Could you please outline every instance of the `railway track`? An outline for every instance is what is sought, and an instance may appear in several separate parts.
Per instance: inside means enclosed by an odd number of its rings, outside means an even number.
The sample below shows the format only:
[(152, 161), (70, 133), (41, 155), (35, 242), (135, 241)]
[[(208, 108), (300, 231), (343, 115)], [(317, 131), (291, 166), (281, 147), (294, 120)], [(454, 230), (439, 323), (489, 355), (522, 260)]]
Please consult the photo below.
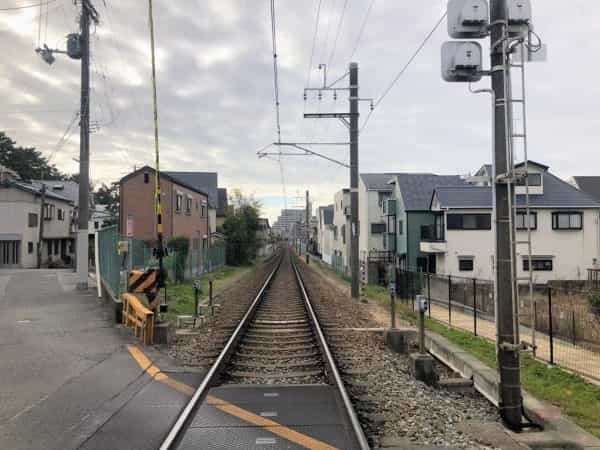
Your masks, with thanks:
[(369, 447), (316, 315), (299, 272), (294, 263), (289, 251), (283, 250), (275, 267), (269, 274), (261, 288), (214, 361), (203, 381), (194, 393), (161, 446), (161, 450), (178, 449), (198, 411), (205, 401), (211, 388), (218, 386), (278, 386), (282, 389), (305, 386), (309, 388), (321, 385), (335, 391), (335, 403), (343, 416), (345, 440), (353, 448), (364, 450)]

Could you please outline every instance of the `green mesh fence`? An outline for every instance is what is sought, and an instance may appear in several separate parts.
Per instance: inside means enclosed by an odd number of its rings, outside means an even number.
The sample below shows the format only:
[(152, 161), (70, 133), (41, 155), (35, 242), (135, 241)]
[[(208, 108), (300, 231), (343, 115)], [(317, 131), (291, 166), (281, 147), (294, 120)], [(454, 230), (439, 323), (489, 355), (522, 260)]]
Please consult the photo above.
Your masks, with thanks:
[(118, 226), (116, 225), (110, 227), (104, 228), (98, 231), (98, 246), (100, 274), (105, 286), (112, 291), (111, 295), (116, 298), (120, 295), (120, 258), (117, 252), (117, 248), (119, 239), (119, 233)]

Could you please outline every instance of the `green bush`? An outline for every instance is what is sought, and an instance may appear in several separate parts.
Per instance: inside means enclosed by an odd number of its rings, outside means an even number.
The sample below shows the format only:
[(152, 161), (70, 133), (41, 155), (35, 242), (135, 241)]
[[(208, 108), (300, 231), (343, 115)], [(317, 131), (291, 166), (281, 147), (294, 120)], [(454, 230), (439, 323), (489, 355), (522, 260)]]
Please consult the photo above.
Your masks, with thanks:
[(189, 248), (189, 238), (182, 236), (175, 236), (168, 241), (168, 246), (174, 253), (174, 269), (173, 267), (175, 282), (179, 282), (184, 281), (185, 269)]

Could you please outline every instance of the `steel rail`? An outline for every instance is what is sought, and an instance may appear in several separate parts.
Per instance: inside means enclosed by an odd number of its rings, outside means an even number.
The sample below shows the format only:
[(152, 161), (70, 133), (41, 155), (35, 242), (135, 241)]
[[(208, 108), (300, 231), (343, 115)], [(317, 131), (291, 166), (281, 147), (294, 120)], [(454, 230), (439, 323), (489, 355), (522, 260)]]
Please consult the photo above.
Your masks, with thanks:
[(333, 357), (323, 333), (319, 322), (305, 288), (304, 283), (295, 263), (292, 258), (292, 264), (308, 313), (316, 335), (318, 339), (318, 343), (324, 356), (331, 376), (336, 387), (340, 394), (355, 438), (361, 450), (371, 450), (351, 401), (338, 370)]
[(238, 341), (249, 324), (250, 320), (262, 298), (265, 291), (272, 279), (279, 269), (283, 258), (282, 254), (256, 296), (245, 314), (239, 323), (215, 362), (213, 364), (199, 386), (195, 391), (161, 445), (159, 450), (173, 450), (183, 436), (182, 434), (187, 428), (188, 422), (193, 418), (193, 414), (200, 405), (206, 396), (213, 383), (220, 375), (237, 345)]

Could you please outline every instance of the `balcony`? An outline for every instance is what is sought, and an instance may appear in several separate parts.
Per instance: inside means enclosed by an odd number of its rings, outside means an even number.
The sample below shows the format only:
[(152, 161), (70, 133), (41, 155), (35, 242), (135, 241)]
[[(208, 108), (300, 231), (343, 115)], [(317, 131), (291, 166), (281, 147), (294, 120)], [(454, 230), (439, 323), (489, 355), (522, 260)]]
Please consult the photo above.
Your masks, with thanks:
[(447, 243), (444, 235), (443, 228), (439, 228), (434, 225), (421, 226), (421, 238), (420, 249), (422, 253), (437, 254), (442, 254), (447, 252)]

